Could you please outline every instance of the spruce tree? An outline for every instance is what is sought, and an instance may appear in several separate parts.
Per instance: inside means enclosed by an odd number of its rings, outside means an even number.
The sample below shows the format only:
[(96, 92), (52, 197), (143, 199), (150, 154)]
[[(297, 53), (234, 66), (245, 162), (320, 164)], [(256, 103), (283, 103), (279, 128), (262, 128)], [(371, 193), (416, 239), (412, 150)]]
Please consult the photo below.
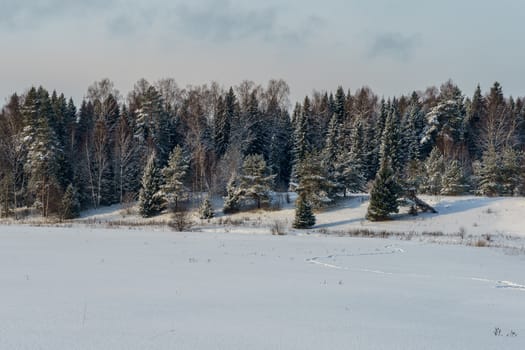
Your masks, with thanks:
[(215, 152), (217, 157), (221, 158), (225, 153), (229, 143), (230, 123), (228, 116), (226, 112), (226, 108), (222, 96), (219, 96), (217, 103), (215, 116), (214, 121), (214, 138)]
[(22, 115), (26, 126), (23, 131), (23, 138), (27, 152), (27, 160), (24, 167), (28, 181), (28, 189), (35, 206), (41, 210), (42, 216), (47, 217), (55, 206), (59, 201), (51, 195), (60, 193), (60, 184), (57, 178), (59, 166), (58, 157), (63, 151), (58, 141), (54, 129), (50, 126), (54, 123), (52, 108), (48, 92), (42, 86), (38, 90), (33, 87), (27, 94), (22, 111)]
[(315, 225), (316, 219), (314, 215), (311, 207), (308, 203), (303, 194), (299, 196), (296, 201), (295, 219), (292, 226), (297, 229), (306, 229), (311, 227)]
[(429, 194), (437, 195), (441, 193), (442, 187), (442, 178), (445, 170), (445, 166), (443, 156), (437, 147), (434, 147), (431, 152), (429, 156), (426, 160), (424, 164), (424, 174), (422, 183), (421, 188), (422, 192)]
[(60, 215), (62, 219), (67, 220), (77, 218), (80, 214), (80, 203), (78, 198), (78, 194), (76, 190), (71, 183), (69, 184), (66, 189), (61, 202), (61, 210)]
[(265, 128), (266, 127), (264, 117), (259, 108), (259, 103), (255, 89), (251, 94), (247, 111), (245, 117), (248, 123), (247, 128), (248, 133), (247, 137), (244, 141), (244, 155), (248, 156), (249, 155), (262, 154), (267, 158), (269, 147), (268, 149), (269, 142)]
[(470, 155), (472, 159), (477, 160), (481, 159), (482, 153), (483, 151), (481, 142), (482, 124), (486, 115), (486, 102), (481, 91), (480, 85), (478, 84), (471, 101), (468, 106), (465, 121), (465, 137)]
[(214, 212), (211, 203), (210, 199), (207, 197), (201, 202), (201, 204), (199, 207), (199, 215), (200, 219), (210, 219), (214, 217)]
[(163, 210), (165, 201), (164, 196), (161, 190), (161, 177), (160, 172), (156, 164), (156, 156), (153, 152), (148, 159), (142, 179), (142, 187), (139, 194), (139, 214), (145, 218), (153, 216), (159, 213)]
[(168, 163), (166, 167), (162, 169), (162, 174), (164, 179), (164, 183), (162, 189), (166, 197), (168, 206), (172, 211), (177, 211), (179, 206), (180, 201), (186, 200), (189, 191), (185, 184), (185, 178), (186, 178), (189, 165), (180, 146), (176, 146), (170, 154)]
[(396, 181), (395, 176), (390, 164), (391, 162), (389, 158), (385, 158), (382, 162), (380, 169), (373, 184), (370, 196), (370, 201), (366, 216), (367, 219), (371, 221), (381, 221), (388, 220), (391, 213), (398, 213), (399, 209), (398, 204), (398, 199), (400, 192), (400, 188)]
[(491, 149), (483, 153), (481, 162), (479, 164), (475, 169), (475, 174), (477, 178), (478, 182), (477, 193), (486, 196), (497, 196), (502, 194), (503, 190), (501, 175), (501, 161), (499, 156), (495, 150)]
[(251, 199), (256, 202), (257, 208), (261, 208), (261, 204), (268, 202), (270, 198), (269, 194), (272, 187), (275, 176), (270, 174), (270, 171), (262, 155), (259, 154), (255, 155), (250, 155), (246, 157), (243, 163), (241, 176), (239, 178), (239, 185), (238, 190), (242, 197)]
[(448, 162), (445, 166), (445, 172), (442, 178), (441, 190), (441, 194), (446, 195), (460, 195), (464, 193), (466, 185), (465, 178), (463, 174), (463, 170), (458, 160), (453, 160)]
[(293, 132), (289, 114), (285, 111), (280, 111), (278, 118), (274, 126), (270, 149), (269, 164), (272, 173), (276, 175), (275, 182), (277, 190), (285, 191), (288, 189), (291, 177), (293, 157), (292, 142), (292, 136)]
[(236, 177), (237, 176), (233, 175), (228, 182), (226, 190), (227, 192), (224, 202), (223, 209), (223, 213), (228, 214), (238, 212), (240, 208), (240, 196), (238, 192), (237, 187)]
[(501, 159), (501, 171), (502, 195), (511, 196), (523, 195), (525, 188), (525, 180), (524, 176), (525, 174), (524, 153), (515, 150), (507, 146), (502, 152)]
[(304, 160), (297, 165), (297, 174), (298, 182), (296, 190), (299, 195), (303, 195), (306, 201), (315, 208), (319, 208), (327, 205), (333, 202), (334, 198), (331, 196), (334, 192), (334, 187), (337, 185), (329, 179), (326, 167), (322, 163), (321, 155), (318, 153), (306, 153)]
[(340, 125), (338, 123), (338, 117), (335, 113), (329, 121), (325, 145), (322, 155), (322, 163), (326, 170), (327, 176), (328, 178), (334, 185), (330, 195), (335, 196), (340, 190), (345, 191), (344, 186), (342, 183), (342, 171), (344, 166), (341, 148), (338, 141)]

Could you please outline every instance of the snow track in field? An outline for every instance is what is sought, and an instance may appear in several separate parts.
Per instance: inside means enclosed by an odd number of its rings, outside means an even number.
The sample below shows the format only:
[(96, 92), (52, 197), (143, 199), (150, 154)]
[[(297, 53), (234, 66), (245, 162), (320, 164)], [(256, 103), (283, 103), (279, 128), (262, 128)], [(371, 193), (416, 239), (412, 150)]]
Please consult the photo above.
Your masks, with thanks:
[(322, 256), (304, 259), (307, 263), (319, 265), (329, 268), (343, 270), (355, 271), (360, 272), (367, 272), (371, 273), (388, 275), (392, 275), (392, 273), (379, 270), (370, 269), (362, 268), (353, 268), (324, 262), (321, 260), (335, 259), (341, 257), (355, 257), (366, 256), (389, 255), (401, 253), (405, 251), (401, 248), (397, 248), (390, 245), (384, 246), (385, 251), (379, 251), (349, 254), (335, 254), (326, 256)]
[(471, 280), (476, 281), (490, 283), (495, 285), (495, 288), (508, 289), (523, 291), (525, 292), (525, 285), (522, 285), (511, 281), (499, 280), (498, 281), (481, 278), (471, 278)]
[[(327, 262), (324, 260), (334, 260), (338, 258), (353, 257), (369, 256), (392, 255), (406, 252), (402, 248), (398, 248), (391, 245), (384, 246), (384, 251), (378, 250), (380, 251), (358, 253), (342, 254), (333, 254), (331, 255), (314, 257), (305, 259), (307, 263), (318, 265), (328, 268), (348, 271), (363, 272), (385, 275), (394, 275), (394, 273), (380, 270), (356, 267), (350, 267)], [(511, 281), (501, 280), (492, 280), (483, 278), (471, 277), (456, 277), (450, 276), (449, 279), (457, 279), (477, 281), (493, 284), (495, 288), (508, 289), (523, 291), (525, 292), (525, 285), (519, 284)], [(421, 278), (435, 278), (430, 275), (400, 273), (396, 273), (396, 275), (400, 275)]]

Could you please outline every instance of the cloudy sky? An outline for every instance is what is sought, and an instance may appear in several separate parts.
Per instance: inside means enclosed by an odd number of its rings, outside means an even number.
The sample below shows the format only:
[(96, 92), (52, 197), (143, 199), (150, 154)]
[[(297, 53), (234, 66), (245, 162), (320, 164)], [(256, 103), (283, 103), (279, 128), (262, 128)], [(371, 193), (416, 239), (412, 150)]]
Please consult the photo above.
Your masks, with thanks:
[(245, 79), (265, 84), (270, 78), (283, 78), (291, 85), (292, 101), (314, 90), (334, 90), (339, 84), (352, 90), (368, 84), (379, 95), (396, 95), (440, 84), (451, 77), (469, 96), (479, 82), (486, 91), (495, 80), (501, 81), (506, 94), (525, 96), (525, 47), (523, 43), (525, 0), (442, 0), (438, 1), (404, 0), (264, 0), (196, 0), (190, 1), (168, 0), (0, 0), (0, 96), (3, 100), (14, 91), (22, 92), (32, 85), (43, 85), (50, 90), (62, 91), (78, 100), (93, 81), (109, 76), (121, 92), (127, 93), (140, 77), (152, 81), (165, 77), (174, 77), (180, 86), (206, 83), (214, 80), (225, 86), (234, 85)]

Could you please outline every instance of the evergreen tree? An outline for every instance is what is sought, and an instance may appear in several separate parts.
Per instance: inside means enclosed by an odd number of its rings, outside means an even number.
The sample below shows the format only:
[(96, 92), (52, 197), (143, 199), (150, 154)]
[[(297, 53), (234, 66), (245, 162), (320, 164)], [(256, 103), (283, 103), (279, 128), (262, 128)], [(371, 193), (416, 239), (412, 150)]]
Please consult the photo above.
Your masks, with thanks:
[(216, 115), (214, 121), (214, 139), (215, 151), (218, 158), (222, 157), (226, 151), (231, 141), (232, 125), (233, 123), (237, 122), (237, 103), (235, 94), (232, 87), (224, 97), (219, 96), (216, 109)]
[(237, 188), (236, 176), (232, 176), (229, 181), (227, 185), (227, 194), (224, 202), (223, 211), (225, 214), (229, 214), (234, 213), (239, 211), (240, 207), (240, 195)]
[(385, 158), (382, 162), (380, 169), (373, 184), (370, 196), (370, 201), (366, 216), (367, 219), (371, 221), (379, 221), (388, 220), (391, 213), (398, 213), (399, 209), (398, 204), (398, 198), (401, 190), (396, 181), (395, 176), (390, 164), (391, 162), (389, 158)]
[(199, 207), (199, 217), (204, 220), (206, 219), (210, 219), (214, 217), (214, 212), (210, 201), (208, 197), (206, 197), (201, 203)]
[(342, 173), (344, 169), (344, 164), (342, 155), (343, 153), (338, 143), (339, 135), (339, 130), (338, 117), (335, 113), (330, 120), (328, 127), (327, 135), (322, 156), (322, 162), (324, 167), (325, 167), (328, 179), (334, 184), (331, 195), (335, 195), (338, 191), (344, 190), (344, 186), (342, 183)]
[(62, 199), (61, 204), (61, 210), (60, 214), (61, 218), (67, 220), (77, 218), (80, 214), (80, 203), (78, 199), (78, 193), (71, 183), (67, 187)]
[(467, 115), (465, 119), (465, 129), (467, 144), (471, 158), (475, 160), (481, 159), (483, 148), (482, 150), (481, 138), (482, 124), (486, 115), (486, 103), (481, 91), (480, 85), (478, 84), (472, 99), (467, 109)]
[(352, 151), (347, 152), (339, 155), (336, 164), (336, 177), (338, 186), (343, 190), (343, 194), (350, 193), (359, 193), (365, 189), (365, 178), (363, 174), (362, 162), (359, 156)]
[(403, 122), (403, 126), (402, 126), (404, 138), (401, 146), (404, 153), (405, 163), (407, 164), (412, 161), (417, 161), (421, 158), (420, 142), (424, 129), (425, 122), (424, 115), (417, 93), (413, 92)]
[(522, 195), (524, 194), (525, 178), (525, 173), (524, 154), (509, 147), (502, 150), (501, 161), (501, 176), (502, 194), (507, 196)]
[(460, 163), (456, 160), (452, 160), (447, 163), (445, 167), (445, 171), (441, 181), (441, 194), (446, 195), (460, 195), (464, 193), (466, 185), (465, 178), (463, 174), (463, 170)]
[(47, 91), (41, 87), (38, 90), (33, 87), (27, 94), (24, 105), (22, 109), (22, 113), (26, 126), (23, 132), (23, 138), (27, 151), (27, 161), (24, 166), (28, 180), (28, 188), (34, 201), (34, 206), (40, 209), (43, 216), (47, 217), (50, 213), (57, 202), (53, 196), (60, 192), (60, 185), (57, 178), (59, 154), (63, 151), (61, 148), (54, 131), (50, 124), (53, 117), (53, 112), (49, 96)]
[(161, 177), (160, 172), (156, 164), (156, 156), (153, 152), (148, 159), (142, 179), (142, 186), (139, 195), (139, 214), (145, 218), (153, 216), (159, 213), (163, 210), (165, 201), (164, 196), (161, 190)]
[(298, 186), (297, 186), (296, 191), (299, 195), (303, 195), (306, 201), (315, 208), (319, 208), (333, 202), (331, 195), (334, 192), (333, 189), (335, 185), (328, 177), (327, 170), (323, 165), (320, 154), (316, 153), (308, 153), (303, 161), (298, 164), (297, 169)]
[(242, 172), (239, 178), (239, 188), (238, 188), (241, 198), (249, 198), (254, 200), (257, 204), (257, 208), (261, 208), (261, 204), (269, 201), (270, 197), (269, 193), (271, 189), (275, 176), (276, 175), (270, 175), (270, 171), (262, 155), (250, 155), (245, 158), (242, 167)]
[(226, 107), (223, 100), (222, 96), (219, 96), (216, 109), (216, 114), (214, 120), (214, 138), (215, 152), (218, 158), (222, 157), (222, 156), (226, 151), (229, 143), (230, 123), (228, 116), (226, 112)]
[(442, 177), (445, 170), (444, 161), (443, 156), (436, 146), (432, 151), (427, 159), (424, 164), (424, 176), (423, 181), (421, 187), (422, 192), (425, 193), (436, 195), (440, 194), (442, 190), (442, 185), (443, 181)]
[(314, 215), (311, 207), (306, 200), (303, 195), (299, 195), (296, 201), (295, 220), (294, 218), (293, 227), (297, 229), (306, 229), (311, 227), (315, 225), (316, 219)]
[(292, 148), (293, 145), (292, 140), (293, 131), (289, 115), (286, 111), (280, 111), (280, 112), (275, 124), (271, 141), (269, 164), (272, 173), (276, 175), (275, 182), (277, 190), (285, 191), (288, 189), (291, 176), (293, 159)]
[(390, 160), (393, 171), (397, 174), (401, 173), (404, 166), (403, 158), (400, 147), (402, 142), (400, 132), (400, 118), (397, 101), (393, 100), (390, 104), (385, 125), (381, 139), (380, 153), (381, 163), (388, 157)]
[(475, 169), (475, 174), (478, 181), (477, 193), (486, 196), (499, 196), (503, 191), (503, 186), (501, 176), (501, 165), (499, 157), (495, 150), (488, 150), (483, 153), (481, 162), (479, 164)]
[(269, 142), (265, 128), (266, 127), (263, 115), (259, 109), (259, 103), (256, 92), (255, 90), (251, 93), (246, 117), (248, 124), (248, 138), (245, 140), (244, 155), (248, 156), (249, 155), (261, 154), (267, 157), (268, 153), (268, 147)]
[(458, 151), (463, 149), (464, 133), (464, 119), (466, 114), (462, 95), (460, 90), (455, 86), (447, 86), (447, 90), (442, 87), (443, 92), (440, 96), (441, 101), (426, 114), (426, 126), (424, 135), (421, 142), (423, 156), (427, 156), (434, 146), (437, 146), (446, 159), (459, 156)]
[(162, 174), (164, 178), (164, 184), (162, 189), (166, 196), (169, 208), (177, 212), (179, 206), (179, 202), (187, 199), (188, 189), (185, 185), (185, 180), (189, 166), (187, 161), (180, 146), (176, 146), (171, 153), (166, 167), (162, 169)]

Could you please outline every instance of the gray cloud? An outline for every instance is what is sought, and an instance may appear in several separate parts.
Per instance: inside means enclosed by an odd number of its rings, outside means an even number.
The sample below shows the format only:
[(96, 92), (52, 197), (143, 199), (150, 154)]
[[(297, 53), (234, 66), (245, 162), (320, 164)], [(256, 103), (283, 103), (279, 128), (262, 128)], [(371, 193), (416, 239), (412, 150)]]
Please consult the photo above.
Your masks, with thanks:
[(386, 57), (401, 61), (409, 61), (412, 57), (415, 49), (420, 45), (419, 35), (411, 35), (409, 36), (398, 33), (383, 33), (375, 37), (368, 51), (368, 56), (371, 58)]
[[(270, 42), (282, 41), (291, 43), (304, 42), (310, 33), (309, 28), (306, 23), (293, 27), (288, 27), (280, 22), (279, 14), (280, 10), (277, 6), (254, 9), (244, 9), (238, 6), (234, 6), (230, 0), (207, 1), (205, 6), (198, 7), (193, 5), (181, 4), (174, 9), (175, 26), (185, 34), (194, 39), (206, 41), (223, 42), (255, 38)], [(316, 24), (323, 22), (316, 17)], [(304, 22), (315, 18), (313, 16)]]
[(175, 13), (177, 22), (176, 25), (188, 35), (196, 39), (216, 41), (227, 41), (256, 36), (263, 38), (269, 38), (275, 36), (276, 26), (276, 10), (272, 8), (260, 10), (245, 10), (235, 9), (228, 0), (214, 2), (205, 7), (198, 8), (189, 6), (184, 4), (179, 6), (175, 9)]
[(133, 37), (139, 33), (150, 36), (167, 35), (171, 37), (222, 43), (245, 40), (255, 40), (272, 43), (277, 42), (293, 45), (302, 44), (326, 23), (320, 17), (310, 16), (291, 24), (283, 16), (283, 9), (276, 5), (268, 5), (264, 7), (248, 6), (243, 2), (237, 3), (232, 0), (205, 0), (190, 2), (163, 0), (151, 0), (147, 3), (131, 0), (126, 1), (120, 0), (42, 0), (36, 1), (0, 0), (2, 8), (0, 12), (0, 26), (12, 31), (33, 30), (68, 19), (89, 21), (96, 20), (98, 24), (105, 25), (108, 34), (120, 38), (128, 36)]
[(50, 21), (64, 18), (67, 16), (72, 16), (76, 17), (90, 15), (107, 9), (113, 6), (117, 0), (92, 0), (88, 1), (76, 0), (49, 0), (31, 1), (9, 0), (2, 0), (0, 3), (0, 26), (13, 30), (18, 29), (34, 29)]

